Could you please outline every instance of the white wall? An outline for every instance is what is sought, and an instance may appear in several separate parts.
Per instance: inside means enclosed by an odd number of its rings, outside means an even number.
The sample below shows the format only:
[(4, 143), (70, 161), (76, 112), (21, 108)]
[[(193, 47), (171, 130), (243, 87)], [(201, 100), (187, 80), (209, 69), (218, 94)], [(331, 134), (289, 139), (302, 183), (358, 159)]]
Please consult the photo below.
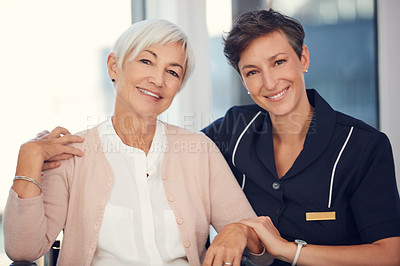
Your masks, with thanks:
[(398, 80), (400, 72), (400, 52), (399, 48), (400, 40), (400, 32), (399, 28), (400, 22), (400, 18), (399, 14), (400, 8), (400, 0), (377, 0), (378, 36), (378, 49), (379, 77), (379, 86), (380, 92), (379, 96), (380, 114), (380, 129), (387, 134), (390, 139), (392, 145), (396, 168), (397, 180), (397, 184), (400, 192), (400, 121), (399, 114), (400, 88)]
[(117, 1), (111, 5), (114, 12), (110, 12), (110, 0), (74, 0), (64, 1), (42, 0), (0, 0), (0, 49), (2, 53), (0, 68), (0, 84), (1, 102), (0, 107), (1, 121), (0, 140), (1, 138), (0, 197), (0, 214), (4, 208), (15, 170), (19, 145), (32, 138), (39, 132), (45, 129), (51, 130), (58, 125), (64, 126), (72, 132), (81, 131), (103, 120), (109, 114), (107, 106), (113, 107), (114, 97), (111, 83), (106, 75), (106, 59), (107, 53), (114, 40), (131, 24), (130, 1)]
[[(130, 1), (92, 0), (71, 0), (65, 1), (43, 0), (0, 0), (0, 48), (2, 52), (0, 68), (0, 87), (1, 101), (0, 105), (1, 123), (0, 137), (1, 141), (0, 170), (0, 215), (4, 208), (15, 171), (19, 146), (44, 129), (50, 130), (59, 125), (65, 126), (72, 132), (83, 130), (104, 119), (113, 105), (114, 99), (112, 86), (106, 74), (106, 59), (107, 53), (114, 40), (129, 26), (131, 21)], [(4, 253), (3, 233), (0, 227), (0, 265), (10, 265), (11, 262)]]

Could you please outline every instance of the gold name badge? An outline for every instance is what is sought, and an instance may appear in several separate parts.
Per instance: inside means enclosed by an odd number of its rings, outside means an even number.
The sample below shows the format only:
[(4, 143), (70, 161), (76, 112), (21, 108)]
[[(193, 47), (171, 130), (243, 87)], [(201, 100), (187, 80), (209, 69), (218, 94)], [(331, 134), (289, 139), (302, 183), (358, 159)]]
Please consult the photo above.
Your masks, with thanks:
[(336, 220), (336, 212), (334, 211), (330, 211), (332, 212), (307, 212), (306, 215), (306, 221), (315, 221), (332, 220)]

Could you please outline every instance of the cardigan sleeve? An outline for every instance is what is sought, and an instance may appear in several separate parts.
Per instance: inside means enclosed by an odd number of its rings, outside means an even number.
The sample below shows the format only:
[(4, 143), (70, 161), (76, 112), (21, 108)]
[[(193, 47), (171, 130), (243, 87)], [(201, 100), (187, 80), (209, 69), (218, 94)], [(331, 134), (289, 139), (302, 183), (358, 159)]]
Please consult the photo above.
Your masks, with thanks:
[(25, 260), (30, 261), (36, 260), (45, 254), (49, 249), (63, 228), (65, 223), (68, 204), (68, 191), (67, 172), (71, 163), (72, 159), (69, 161), (63, 161), (61, 166), (55, 169), (45, 171), (42, 177), (42, 183), (43, 191), (41, 195), (33, 198), (23, 199), (19, 198), (17, 194), (11, 187), (4, 214), (4, 234), (5, 250), (10, 259), (17, 261)]
[(209, 152), (209, 167), (210, 189), (211, 219), (211, 223), (218, 232), (222, 227), (230, 223), (237, 222), (244, 218), (256, 217), (256, 215), (232, 173), (224, 158), (215, 144), (209, 139)]

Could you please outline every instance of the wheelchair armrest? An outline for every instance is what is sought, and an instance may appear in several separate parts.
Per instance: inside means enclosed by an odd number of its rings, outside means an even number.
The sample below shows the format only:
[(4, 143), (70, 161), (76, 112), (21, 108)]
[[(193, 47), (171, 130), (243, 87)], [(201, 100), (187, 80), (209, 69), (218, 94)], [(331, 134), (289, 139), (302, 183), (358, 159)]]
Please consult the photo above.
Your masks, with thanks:
[[(53, 244), (49, 251), (44, 255), (44, 265), (47, 266), (54, 266), (57, 264), (58, 254), (59, 256), (60, 246), (61, 244), (59, 240), (56, 240)], [(36, 266), (38, 265), (34, 262), (23, 261), (17, 262), (15, 261), (11, 263), (10, 266)]]
[(47, 266), (52, 266), (57, 264), (57, 261), (60, 250), (61, 244), (60, 240), (56, 240), (53, 244), (49, 251), (45, 254), (44, 259), (44, 265)]
[(20, 262), (13, 262), (9, 265), (12, 266), (36, 266), (38, 265), (34, 262), (22, 261)]

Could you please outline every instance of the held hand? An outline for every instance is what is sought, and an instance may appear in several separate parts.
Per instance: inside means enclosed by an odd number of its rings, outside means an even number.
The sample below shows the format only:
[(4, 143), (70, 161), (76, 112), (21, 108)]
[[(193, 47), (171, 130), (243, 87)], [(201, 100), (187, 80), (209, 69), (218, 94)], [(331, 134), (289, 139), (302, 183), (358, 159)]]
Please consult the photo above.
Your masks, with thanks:
[(206, 266), (217, 265), (219, 266), (224, 265), (230, 265), (239, 266), (241, 261), (242, 254), (247, 244), (248, 231), (251, 229), (244, 225), (239, 223), (234, 223), (225, 226), (218, 234), (213, 241), (207, 252), (202, 266)]
[(282, 248), (289, 243), (286, 240), (282, 238), (279, 232), (273, 223), (269, 216), (261, 216), (260, 217), (254, 218), (245, 219), (240, 222), (254, 229), (257, 234), (259, 238), (262, 242), (268, 253), (276, 257), (279, 256), (281, 248)]

